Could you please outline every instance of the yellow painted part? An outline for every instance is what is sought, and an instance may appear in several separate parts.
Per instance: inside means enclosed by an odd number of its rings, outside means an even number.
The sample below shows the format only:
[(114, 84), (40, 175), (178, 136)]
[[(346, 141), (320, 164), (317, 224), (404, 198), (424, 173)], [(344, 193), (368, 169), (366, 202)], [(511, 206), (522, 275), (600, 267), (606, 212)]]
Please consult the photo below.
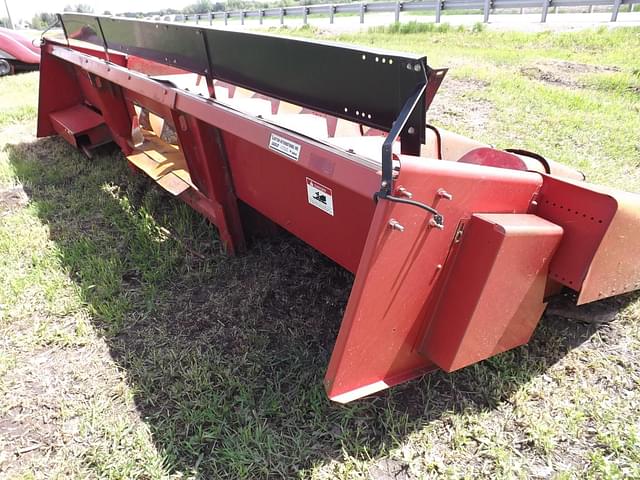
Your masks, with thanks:
[(296, 114), (301, 113), (302, 109), (300, 106), (283, 101), (280, 101), (279, 105), (278, 106), (278, 114)]
[(251, 98), (254, 96), (255, 92), (252, 91), (241, 87), (236, 87), (235, 90), (234, 94), (234, 98)]
[(151, 132), (146, 130), (142, 130), (144, 135), (144, 143), (133, 153), (127, 157), (130, 162), (139, 168), (166, 190), (170, 193), (175, 196), (179, 195), (190, 188), (196, 188), (192, 182), (184, 156), (178, 147), (163, 141)]
[(164, 119), (161, 117), (156, 115), (149, 111), (148, 114), (149, 118), (149, 122), (154, 133), (157, 137), (161, 137), (162, 131), (164, 124)]

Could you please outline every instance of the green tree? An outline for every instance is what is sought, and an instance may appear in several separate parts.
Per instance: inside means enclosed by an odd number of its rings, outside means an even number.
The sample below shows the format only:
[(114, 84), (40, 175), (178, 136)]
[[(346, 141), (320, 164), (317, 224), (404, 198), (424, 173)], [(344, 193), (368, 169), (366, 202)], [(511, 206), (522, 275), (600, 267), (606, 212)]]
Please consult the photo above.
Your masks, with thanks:
[(70, 11), (81, 13), (94, 13), (94, 10), (92, 6), (87, 4), (78, 4), (74, 5), (68, 5), (64, 7), (64, 11), (67, 12), (72, 12)]
[(33, 17), (31, 21), (32, 28), (36, 29), (43, 30), (52, 25), (57, 21), (55, 14), (51, 13), (43, 12), (39, 12), (41, 13), (36, 13)]
[(194, 4), (189, 5), (183, 9), (183, 13), (188, 14), (200, 14), (209, 12), (213, 10), (213, 3), (209, 0), (198, 0), (198, 2)]

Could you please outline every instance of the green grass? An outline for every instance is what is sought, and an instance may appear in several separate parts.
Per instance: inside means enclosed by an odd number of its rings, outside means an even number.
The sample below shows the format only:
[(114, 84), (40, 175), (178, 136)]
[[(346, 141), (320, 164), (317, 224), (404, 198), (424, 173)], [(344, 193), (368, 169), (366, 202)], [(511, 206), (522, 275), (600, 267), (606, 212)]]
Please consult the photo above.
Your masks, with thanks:
[[(22, 186), (29, 198), (16, 205), (0, 204), (0, 453), (0, 476), (8, 478), (395, 478), (484, 478), (640, 478), (640, 353), (639, 303), (634, 295), (611, 301), (622, 311), (613, 325), (598, 327), (545, 316), (530, 344), (450, 375), (437, 373), (347, 406), (332, 405), (323, 394), (322, 380), (353, 277), (296, 239), (286, 236), (257, 240), (245, 256), (227, 257), (222, 250), (215, 230), (189, 208), (166, 195), (141, 176), (130, 174), (120, 153), (105, 150), (89, 161), (58, 138), (34, 139), (37, 73), (0, 79), (0, 192)], [(583, 169), (595, 181), (640, 192), (640, 98), (637, 90), (640, 52), (640, 29), (530, 34), (458, 30), (445, 27), (392, 27), (364, 34), (339, 36), (338, 40), (428, 54), (430, 65), (453, 67), (433, 108), (433, 122), (498, 145), (527, 148)], [(312, 36), (313, 28), (292, 33)]]
[(2, 105), (2, 110), (0, 116), (0, 128), (13, 124), (33, 119), (37, 112), (37, 88), (34, 84), (34, 79), (25, 82), (8, 80), (3, 79), (3, 83), (8, 83), (10, 84), (0, 90), (0, 105)]

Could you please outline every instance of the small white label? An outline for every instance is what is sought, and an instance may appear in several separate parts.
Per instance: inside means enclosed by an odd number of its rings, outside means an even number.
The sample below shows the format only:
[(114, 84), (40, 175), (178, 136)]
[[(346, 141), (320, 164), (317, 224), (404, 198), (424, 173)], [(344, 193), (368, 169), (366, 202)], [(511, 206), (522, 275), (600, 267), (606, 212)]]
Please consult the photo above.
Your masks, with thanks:
[(318, 183), (307, 177), (306, 182), (308, 198), (308, 202), (312, 205), (333, 216), (334, 214), (332, 194), (332, 190), (324, 185)]
[(269, 148), (282, 154), (292, 159), (297, 161), (299, 158), (301, 146), (287, 139), (272, 133), (270, 137)]

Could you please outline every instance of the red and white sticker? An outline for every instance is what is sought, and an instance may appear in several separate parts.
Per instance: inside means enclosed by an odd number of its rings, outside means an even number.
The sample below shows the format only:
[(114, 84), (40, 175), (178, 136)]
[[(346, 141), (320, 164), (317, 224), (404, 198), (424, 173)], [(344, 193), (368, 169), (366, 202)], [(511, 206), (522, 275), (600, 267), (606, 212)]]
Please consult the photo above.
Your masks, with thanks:
[(331, 189), (307, 177), (306, 178), (306, 182), (308, 201), (308, 203), (333, 216), (334, 214), (332, 193)]

